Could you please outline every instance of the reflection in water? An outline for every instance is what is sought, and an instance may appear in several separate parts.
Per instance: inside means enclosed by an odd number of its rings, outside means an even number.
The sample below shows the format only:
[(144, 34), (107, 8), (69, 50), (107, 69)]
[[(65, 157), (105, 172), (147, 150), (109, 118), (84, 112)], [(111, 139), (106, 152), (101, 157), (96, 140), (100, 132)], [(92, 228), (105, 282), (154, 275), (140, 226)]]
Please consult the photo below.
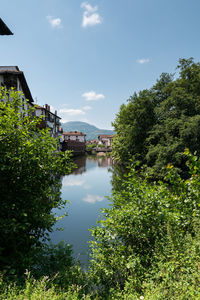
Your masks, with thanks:
[(126, 177), (128, 173), (128, 169), (127, 169), (123, 166), (122, 165), (114, 164), (113, 168), (111, 169), (110, 170), (112, 174), (111, 184), (112, 186), (112, 190), (116, 192), (121, 191), (123, 183), (128, 179)]
[[(91, 168), (96, 166), (98, 163), (98, 167), (104, 167), (102, 168), (112, 167), (114, 163), (113, 164), (113, 159), (110, 157), (106, 157), (88, 156), (87, 158), (84, 156), (82, 156), (75, 159), (74, 162), (76, 164), (77, 168), (76, 167), (73, 171), (72, 169), (72, 174), (76, 175), (81, 174), (87, 171)], [(86, 167), (86, 160), (87, 162), (87, 170)]]
[(87, 196), (83, 198), (83, 201), (90, 203), (94, 203), (98, 201), (100, 202), (104, 200), (104, 197), (98, 196), (100, 195), (95, 195), (87, 194)]
[(76, 158), (76, 160), (74, 161), (77, 167), (77, 168), (72, 171), (72, 174), (76, 175), (81, 174), (85, 172), (86, 172), (86, 160), (85, 156), (81, 157), (83, 156)]
[(70, 186), (83, 186), (83, 185), (85, 181), (80, 179), (75, 178), (71, 178), (65, 177), (63, 179), (62, 185), (63, 187)]
[[(73, 170), (72, 174), (64, 177), (62, 184), (62, 196), (64, 200), (68, 200), (72, 203), (67, 205), (63, 210), (53, 210), (60, 217), (67, 209), (68, 216), (59, 221), (55, 227), (53, 232), (50, 236), (52, 242), (57, 243), (63, 240), (73, 245), (74, 255), (75, 259), (79, 259), (84, 265), (87, 265), (88, 259), (88, 242), (90, 239), (90, 234), (88, 229), (96, 225), (96, 221), (100, 213), (100, 208), (105, 208), (109, 206), (109, 200), (104, 196), (109, 196), (111, 193), (111, 179), (112, 174), (110, 171), (112, 168), (113, 163), (111, 158), (105, 157), (100, 158), (94, 157), (78, 157), (75, 161), (78, 167), (77, 169)], [(64, 231), (55, 231), (56, 227), (63, 227)]]
[(113, 162), (114, 163), (112, 158), (110, 157), (100, 157), (98, 160), (98, 166), (101, 167), (113, 166)]

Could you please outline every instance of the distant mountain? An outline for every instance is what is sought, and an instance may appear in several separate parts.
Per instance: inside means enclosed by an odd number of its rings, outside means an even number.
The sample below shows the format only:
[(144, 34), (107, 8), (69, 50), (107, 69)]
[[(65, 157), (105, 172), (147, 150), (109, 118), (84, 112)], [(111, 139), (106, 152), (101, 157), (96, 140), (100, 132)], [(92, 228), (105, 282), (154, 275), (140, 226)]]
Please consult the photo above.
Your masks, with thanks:
[(101, 129), (98, 128), (85, 122), (76, 121), (72, 121), (70, 122), (62, 123), (63, 131), (80, 131), (86, 134), (86, 140), (98, 139), (98, 135), (105, 134), (111, 135), (115, 133), (115, 132), (111, 130)]

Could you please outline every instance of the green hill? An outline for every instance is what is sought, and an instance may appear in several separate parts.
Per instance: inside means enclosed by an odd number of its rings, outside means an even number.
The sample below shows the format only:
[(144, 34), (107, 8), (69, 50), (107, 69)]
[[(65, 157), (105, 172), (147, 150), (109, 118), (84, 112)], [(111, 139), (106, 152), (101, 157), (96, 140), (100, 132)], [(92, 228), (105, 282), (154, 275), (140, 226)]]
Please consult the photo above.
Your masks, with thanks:
[(76, 121), (72, 121), (70, 122), (62, 123), (63, 131), (80, 131), (86, 134), (86, 139), (88, 140), (97, 139), (99, 134), (114, 134), (115, 132), (111, 130), (101, 129), (98, 128), (93, 125), (91, 125), (85, 122)]

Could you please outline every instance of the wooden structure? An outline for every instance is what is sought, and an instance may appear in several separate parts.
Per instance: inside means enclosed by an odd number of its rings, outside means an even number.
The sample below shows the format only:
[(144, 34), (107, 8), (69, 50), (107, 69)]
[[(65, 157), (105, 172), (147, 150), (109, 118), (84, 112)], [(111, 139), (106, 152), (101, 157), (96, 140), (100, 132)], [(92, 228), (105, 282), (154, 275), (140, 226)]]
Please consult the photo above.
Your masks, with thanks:
[(0, 35), (13, 35), (13, 34), (7, 26), (0, 17)]

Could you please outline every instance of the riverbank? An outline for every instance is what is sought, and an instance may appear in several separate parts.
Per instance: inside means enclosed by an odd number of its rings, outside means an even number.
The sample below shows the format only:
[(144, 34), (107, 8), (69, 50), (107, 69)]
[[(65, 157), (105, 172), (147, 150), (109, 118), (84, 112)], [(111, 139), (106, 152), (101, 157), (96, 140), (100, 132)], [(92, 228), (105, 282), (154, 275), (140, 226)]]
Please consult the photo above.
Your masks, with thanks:
[(93, 237), (92, 244), (93, 249), (89, 272), (83, 272), (79, 266), (71, 259), (70, 248), (64, 245), (45, 253), (46, 258), (38, 261), (37, 270), (42, 260), (44, 274), (34, 279), (27, 273), (25, 281), (12, 286), (12, 281), (8, 283), (1, 280), (1, 299), (52, 299), (120, 299), (169, 300), (174, 299), (183, 300), (200, 298), (200, 282), (199, 277), (200, 255), (199, 193), (199, 181), (200, 159), (189, 154), (189, 157), (191, 176), (189, 180), (180, 179), (172, 166), (168, 166), (169, 172), (170, 188), (163, 182), (148, 184), (148, 178), (139, 176), (132, 167), (120, 191), (113, 191), (112, 197), (112, 205), (104, 211), (104, 217), (101, 221), (100, 226), (93, 228), (92, 233)]

